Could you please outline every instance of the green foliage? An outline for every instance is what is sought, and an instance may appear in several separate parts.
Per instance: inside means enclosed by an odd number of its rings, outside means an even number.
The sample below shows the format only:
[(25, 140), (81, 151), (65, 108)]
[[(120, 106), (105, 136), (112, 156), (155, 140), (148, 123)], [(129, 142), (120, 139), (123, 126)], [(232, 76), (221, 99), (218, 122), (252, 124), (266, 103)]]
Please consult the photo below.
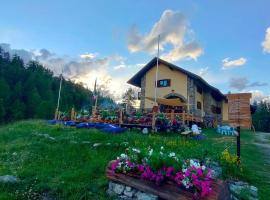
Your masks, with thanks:
[[(0, 123), (30, 118), (36, 118), (49, 119), (54, 117), (57, 102), (60, 78), (54, 77), (52, 72), (41, 65), (37, 62), (31, 61), (25, 65), (20, 57), (16, 56), (10, 58), (9, 54), (5, 52), (0, 47), (0, 100)], [(89, 110), (92, 105), (92, 92), (81, 85), (64, 79), (62, 86), (60, 105), (60, 111), (66, 112), (68, 113), (73, 106), (77, 111), (83, 108)], [(112, 102), (112, 98), (99, 96), (99, 102), (101, 103), (106, 100)]]
[(256, 111), (255, 112), (252, 116), (252, 121), (256, 131), (270, 132), (270, 103), (261, 101), (263, 102), (257, 103), (255, 102), (253, 106), (256, 107)]

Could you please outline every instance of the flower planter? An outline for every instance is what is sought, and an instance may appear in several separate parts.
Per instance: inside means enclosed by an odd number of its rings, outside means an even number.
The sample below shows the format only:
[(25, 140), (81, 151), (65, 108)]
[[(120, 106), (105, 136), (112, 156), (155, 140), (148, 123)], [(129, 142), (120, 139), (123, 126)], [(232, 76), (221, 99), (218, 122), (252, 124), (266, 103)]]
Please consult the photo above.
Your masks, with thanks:
[[(131, 187), (143, 192), (152, 194), (157, 196), (162, 199), (169, 200), (192, 200), (192, 192), (185, 189), (180, 188), (180, 187), (173, 183), (168, 181), (164, 183), (159, 186), (154, 183), (153, 182), (141, 179), (138, 175), (127, 173), (129, 174), (116, 173), (111, 170), (110, 166), (112, 161), (108, 165), (106, 171), (106, 175), (109, 180)], [(227, 183), (221, 180), (215, 180), (212, 184), (212, 192), (206, 197), (200, 199), (205, 200), (225, 200), (230, 199), (230, 194), (229, 189)]]

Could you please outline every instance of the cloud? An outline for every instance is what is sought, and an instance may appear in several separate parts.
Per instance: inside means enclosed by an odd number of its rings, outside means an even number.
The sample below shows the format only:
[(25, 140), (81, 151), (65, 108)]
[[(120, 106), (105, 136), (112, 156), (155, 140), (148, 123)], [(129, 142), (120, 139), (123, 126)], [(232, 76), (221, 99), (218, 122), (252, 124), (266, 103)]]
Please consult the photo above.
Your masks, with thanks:
[(20, 56), (26, 64), (27, 63), (32, 60), (36, 60), (44, 66), (54, 72), (54, 75), (59, 75), (63, 71), (64, 77), (78, 83), (82, 83), (86, 87), (93, 89), (95, 79), (98, 78), (98, 82), (99, 86), (104, 88), (107, 87), (108, 89), (106, 95), (109, 95), (114, 98), (119, 98), (122, 94), (124, 90), (127, 86), (126, 82), (129, 78), (122, 75), (119, 77), (113, 77), (113, 76), (110, 70), (114, 64), (116, 66), (121, 66), (121, 64), (125, 64), (124, 62), (125, 58), (121, 56), (117, 55), (108, 56), (100, 57), (97, 53), (93, 54), (88, 53), (86, 54), (82, 54), (78, 57), (60, 56), (53, 53), (46, 49), (35, 50), (13, 49), (11, 48), (10, 44), (0, 44), (3, 49), (11, 54), (11, 56), (16, 55)]
[(260, 87), (269, 85), (266, 83), (258, 82), (258, 81), (250, 83), (248, 79), (245, 77), (240, 77), (236, 78), (231, 78), (229, 81), (229, 87), (236, 89), (240, 91), (242, 91), (247, 88), (254, 87)]
[(239, 58), (234, 60), (230, 60), (230, 58), (226, 58), (222, 60), (223, 65), (222, 69), (225, 69), (223, 70), (228, 69), (234, 68), (244, 65), (247, 61), (247, 59), (243, 57), (241, 57)]
[(261, 44), (263, 48), (263, 51), (266, 53), (270, 53), (270, 27), (268, 27), (266, 31), (265, 39), (264, 40)]
[(252, 93), (252, 97), (251, 102), (257, 101), (258, 102), (265, 101), (263, 102), (267, 101), (265, 102), (270, 102), (270, 95), (267, 95), (263, 92), (259, 90), (250, 90), (252, 91), (247, 91), (251, 93)]
[(97, 57), (97, 53), (84, 53), (86, 54), (82, 54), (81, 53), (80, 58), (85, 59), (93, 59)]
[(206, 68), (201, 68), (199, 71), (199, 75), (202, 76), (206, 75), (209, 69), (208, 67), (204, 67)]
[[(158, 34), (160, 37), (160, 45), (161, 57), (167, 60), (174, 61), (185, 59), (192, 59), (196, 60), (203, 52), (203, 50), (198, 43), (194, 40), (193, 36), (193, 32), (190, 28), (189, 23), (186, 17), (182, 13), (169, 10), (165, 10), (161, 16), (158, 22), (155, 23), (150, 31), (146, 35), (141, 34), (135, 26), (132, 27), (128, 35), (128, 48), (130, 52), (145, 52), (153, 55), (157, 53)], [(172, 48), (165, 48), (169, 46)]]
[(27, 63), (31, 60), (35, 59), (36, 56), (35, 55), (33, 52), (22, 49), (11, 49), (11, 48), (10, 44), (4, 43), (0, 43), (0, 47), (6, 52), (9, 52), (11, 56), (17, 55), (21, 57), (23, 59), (25, 63)]
[(260, 82), (256, 81), (257, 82), (254, 82), (250, 84), (249, 83), (249, 87), (258, 87), (267, 86), (268, 84), (264, 82)]
[(122, 64), (115, 66), (114, 67), (115, 70), (122, 69), (127, 67), (123, 62)]
[(249, 81), (248, 80), (246, 77), (242, 77), (238, 78), (231, 78), (229, 81), (229, 87), (234, 88), (241, 91), (242, 90), (246, 88), (248, 84)]

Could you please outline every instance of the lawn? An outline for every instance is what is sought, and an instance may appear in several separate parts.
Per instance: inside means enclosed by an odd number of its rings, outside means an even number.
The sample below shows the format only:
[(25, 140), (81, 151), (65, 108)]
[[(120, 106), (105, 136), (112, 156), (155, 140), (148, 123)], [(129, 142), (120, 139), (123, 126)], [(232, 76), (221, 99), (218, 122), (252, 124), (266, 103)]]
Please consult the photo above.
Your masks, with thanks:
[[(150, 146), (154, 149), (160, 149), (161, 146), (180, 155), (184, 158), (194, 158), (203, 159), (207, 157), (218, 161), (223, 150), (228, 146), (231, 153), (235, 153), (235, 138), (222, 136), (215, 133), (214, 129), (209, 129), (202, 131), (208, 136), (208, 140), (198, 141), (188, 138), (184, 138), (176, 134), (168, 134), (170, 133), (143, 135), (139, 132), (134, 131), (116, 135), (110, 135), (95, 129), (79, 129), (68, 127), (47, 125), (44, 121), (23, 121), (3, 126), (0, 129), (0, 176), (8, 174), (16, 176), (21, 180), (15, 184), (0, 184), (0, 199), (39, 199), (43, 196), (52, 196), (58, 199), (108, 199), (105, 192), (107, 188), (107, 181), (105, 175), (105, 168), (109, 161), (113, 159), (121, 153), (128, 147), (144, 148)], [(235, 173), (229, 171), (225, 169), (224, 178), (236, 177), (249, 182), (259, 188), (260, 199), (267, 199), (270, 194), (269, 187), (270, 189), (269, 175), (270, 167), (264, 163), (264, 159), (266, 159), (259, 149), (252, 143), (254, 139), (254, 133), (247, 131), (242, 131), (241, 138), (242, 167)], [(52, 138), (44, 137), (44, 134), (48, 134)], [(97, 143), (102, 144), (96, 147), (92, 146)]]

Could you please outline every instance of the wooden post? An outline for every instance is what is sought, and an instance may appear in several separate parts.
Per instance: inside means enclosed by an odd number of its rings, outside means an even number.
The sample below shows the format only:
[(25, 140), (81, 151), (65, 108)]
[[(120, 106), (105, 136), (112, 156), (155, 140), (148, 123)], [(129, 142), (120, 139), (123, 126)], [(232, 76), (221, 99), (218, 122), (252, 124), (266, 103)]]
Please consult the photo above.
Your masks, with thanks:
[(184, 111), (182, 111), (182, 123), (185, 124), (184, 117)]
[(174, 110), (171, 110), (171, 116), (170, 117), (172, 122), (174, 119)]
[(238, 165), (240, 162), (240, 145), (241, 147), (240, 140), (240, 126), (238, 126), (237, 129), (237, 153)]
[(156, 112), (153, 111), (152, 116), (152, 129), (153, 133), (155, 130), (156, 118), (155, 120), (156, 116)]
[(123, 123), (123, 113), (121, 108), (120, 110), (119, 113), (120, 111), (119, 122), (120, 127)]
[(74, 108), (75, 107), (72, 107), (71, 112), (71, 120), (74, 120), (75, 113)]
[(58, 120), (58, 109), (56, 109), (55, 112), (54, 119), (57, 120)]

